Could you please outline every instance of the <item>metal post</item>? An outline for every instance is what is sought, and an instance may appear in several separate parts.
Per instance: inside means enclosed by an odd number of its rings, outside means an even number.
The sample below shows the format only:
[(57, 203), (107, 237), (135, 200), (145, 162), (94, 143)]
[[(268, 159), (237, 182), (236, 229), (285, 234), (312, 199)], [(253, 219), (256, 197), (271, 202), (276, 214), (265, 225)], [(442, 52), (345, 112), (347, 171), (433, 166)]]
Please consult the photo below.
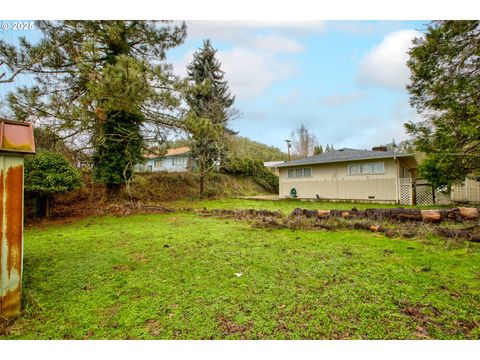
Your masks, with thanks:
[(0, 229), (1, 233), (0, 242), (0, 317), (8, 318), (18, 315), (21, 310), (21, 295), (23, 264), (23, 218), (24, 212), (23, 183), (24, 177), (23, 154), (35, 152), (33, 137), (33, 131), (31, 124), (4, 120), (0, 120)]

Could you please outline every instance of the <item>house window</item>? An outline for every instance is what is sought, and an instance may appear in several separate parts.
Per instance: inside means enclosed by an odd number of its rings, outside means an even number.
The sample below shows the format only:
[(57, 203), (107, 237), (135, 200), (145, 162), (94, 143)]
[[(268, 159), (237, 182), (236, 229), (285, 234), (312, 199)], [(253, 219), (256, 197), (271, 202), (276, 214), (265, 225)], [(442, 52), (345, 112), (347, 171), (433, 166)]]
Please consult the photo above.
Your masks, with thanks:
[(186, 164), (186, 158), (182, 157), (176, 157), (172, 158), (172, 165), (175, 166), (182, 166)]
[(288, 178), (296, 178), (307, 177), (311, 177), (311, 168), (297, 168), (295, 169), (288, 169)]
[(352, 164), (348, 166), (348, 174), (351, 175), (359, 175), (364, 174), (362, 175), (377, 174), (383, 174), (385, 171), (383, 162), (379, 162), (375, 163)]
[(160, 168), (161, 166), (161, 160), (155, 160), (154, 164), (155, 168)]
[(385, 172), (384, 167), (384, 163), (382, 162), (378, 162), (380, 163), (374, 163), (372, 164), (373, 168), (373, 173), (376, 174), (383, 174)]
[(373, 167), (371, 163), (367, 163), (369, 164), (362, 164), (361, 167), (361, 173), (364, 174), (369, 174), (373, 173)]
[(348, 170), (349, 175), (361, 174), (361, 166), (358, 164), (354, 164), (356, 165), (349, 165)]

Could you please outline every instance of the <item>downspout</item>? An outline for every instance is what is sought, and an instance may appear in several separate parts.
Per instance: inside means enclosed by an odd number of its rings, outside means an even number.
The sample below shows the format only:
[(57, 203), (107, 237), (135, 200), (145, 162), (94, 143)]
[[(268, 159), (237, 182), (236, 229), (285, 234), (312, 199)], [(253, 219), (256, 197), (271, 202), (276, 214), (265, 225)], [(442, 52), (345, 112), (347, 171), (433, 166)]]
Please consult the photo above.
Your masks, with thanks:
[(398, 159), (394, 155), (394, 159), (396, 166), (396, 170), (397, 174), (395, 182), (396, 196), (396, 203), (398, 204), (400, 203), (399, 190), (399, 183), (400, 177), (399, 179), (400, 173), (400, 168)]

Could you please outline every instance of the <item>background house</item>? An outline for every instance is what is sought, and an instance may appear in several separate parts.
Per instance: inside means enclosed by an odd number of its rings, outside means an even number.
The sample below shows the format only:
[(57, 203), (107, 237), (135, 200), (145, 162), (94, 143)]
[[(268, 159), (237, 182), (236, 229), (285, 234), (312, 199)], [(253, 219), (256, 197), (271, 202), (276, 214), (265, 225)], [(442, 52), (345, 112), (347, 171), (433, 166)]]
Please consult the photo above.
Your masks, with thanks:
[(135, 166), (135, 170), (140, 172), (144, 171), (151, 172), (162, 171), (173, 172), (177, 172), (188, 171), (192, 169), (193, 163), (190, 152), (190, 148), (186, 147), (182, 147), (178, 148), (168, 149), (166, 154), (160, 156), (155, 154), (151, 154), (145, 155), (146, 160), (146, 164), (138, 164)]
[(413, 154), (400, 153), (392, 151), (374, 151), (343, 148), (303, 159), (295, 160), (277, 165), (279, 172), (279, 198), (295, 197), (309, 199), (351, 200), (396, 203), (403, 203), (402, 196), (402, 179), (410, 179), (416, 177), (417, 164)]

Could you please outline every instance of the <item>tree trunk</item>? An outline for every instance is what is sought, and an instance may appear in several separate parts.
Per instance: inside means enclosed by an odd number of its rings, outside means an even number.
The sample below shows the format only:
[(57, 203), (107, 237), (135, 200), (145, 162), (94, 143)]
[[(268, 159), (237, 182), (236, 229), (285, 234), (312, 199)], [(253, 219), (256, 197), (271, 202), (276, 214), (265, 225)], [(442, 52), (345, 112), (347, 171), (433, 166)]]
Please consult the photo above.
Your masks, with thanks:
[(45, 218), (49, 219), (51, 216), (53, 205), (53, 196), (51, 195), (42, 195), (38, 198), (40, 202), (40, 209), (39, 214), (40, 218)]
[(200, 198), (203, 198), (204, 190), (204, 181), (205, 175), (203, 174), (204, 175), (200, 175)]

